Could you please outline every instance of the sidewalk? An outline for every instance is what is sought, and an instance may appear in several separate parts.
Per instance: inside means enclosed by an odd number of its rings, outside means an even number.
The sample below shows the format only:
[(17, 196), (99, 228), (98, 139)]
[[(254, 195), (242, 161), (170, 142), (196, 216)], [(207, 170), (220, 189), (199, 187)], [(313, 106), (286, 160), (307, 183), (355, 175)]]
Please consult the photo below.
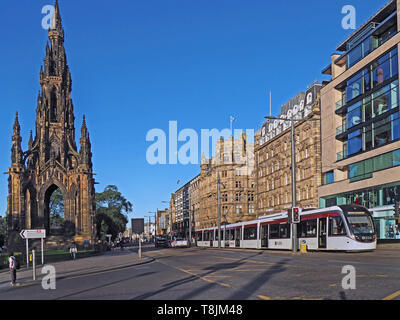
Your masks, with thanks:
[[(95, 273), (107, 271), (139, 265), (154, 261), (154, 259), (142, 255), (142, 259), (139, 259), (136, 248), (126, 249), (122, 250), (118, 249), (116, 253), (106, 252), (105, 254), (86, 258), (53, 263), (48, 263), (56, 268), (56, 279), (58, 280), (74, 276), (87, 275)], [(17, 271), (17, 282), (20, 287), (25, 286), (40, 282), (43, 276), (46, 276), (41, 274), (42, 266), (37, 264), (36, 269), (36, 281), (33, 281), (33, 272), (31, 266), (29, 269), (23, 268)], [(2, 291), (8, 288), (13, 288), (10, 284), (10, 273), (8, 270), (5, 272), (0, 272), (0, 290)]]

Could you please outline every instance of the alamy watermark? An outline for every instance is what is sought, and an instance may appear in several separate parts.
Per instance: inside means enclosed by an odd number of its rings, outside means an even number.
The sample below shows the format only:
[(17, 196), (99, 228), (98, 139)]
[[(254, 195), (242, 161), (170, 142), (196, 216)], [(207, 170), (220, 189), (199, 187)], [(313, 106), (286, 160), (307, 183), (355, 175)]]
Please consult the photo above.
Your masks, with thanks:
[(351, 30), (355, 30), (356, 28), (356, 9), (354, 6), (350, 5), (347, 5), (343, 6), (341, 13), (346, 15), (342, 18), (342, 28), (346, 30), (351, 29)]
[(342, 288), (345, 290), (351, 289), (354, 290), (356, 289), (356, 270), (354, 266), (350, 265), (344, 265), (342, 269), (342, 274), (346, 274), (346, 275), (342, 280)]
[[(179, 163), (184, 165), (191, 164), (199, 164), (199, 160), (200, 156), (204, 156), (209, 160), (211, 153), (213, 156), (216, 152), (217, 143), (222, 137), (225, 141), (229, 141), (233, 137), (237, 137), (232, 142), (229, 150), (225, 149), (227, 155), (229, 152), (233, 153), (243, 145), (239, 138), (237, 138), (245, 134), (246, 144), (246, 154), (234, 159), (228, 158), (226, 155), (221, 157), (224, 163), (233, 162), (240, 164), (246, 164), (251, 165), (254, 161), (246, 161), (254, 157), (254, 143), (247, 143), (248, 138), (254, 138), (254, 129), (245, 129), (247, 130), (237, 129), (233, 130), (227, 129), (217, 130), (219, 129), (201, 129), (200, 135), (193, 129), (186, 128), (178, 131), (178, 125), (177, 121), (169, 121), (169, 127), (168, 134), (162, 129), (156, 128), (149, 130), (146, 135), (146, 142), (154, 142), (147, 148), (146, 155), (146, 160), (150, 165), (160, 164), (164, 165), (167, 164), (174, 165)], [(220, 163), (220, 158), (214, 159), (215, 163)], [(168, 150), (168, 158), (167, 155), (167, 148)], [(180, 146), (177, 145), (181, 142)]]
[(42, 25), (42, 28), (46, 30), (55, 28), (55, 21), (54, 17), (55, 7), (52, 5), (46, 5), (42, 7), (42, 14), (45, 14), (45, 16), (43, 17), (41, 25)]
[(41, 273), (42, 274), (46, 275), (42, 278), (41, 284), (43, 289), (46, 290), (55, 290), (56, 288), (56, 270), (54, 266), (50, 265), (46, 265), (42, 268)]

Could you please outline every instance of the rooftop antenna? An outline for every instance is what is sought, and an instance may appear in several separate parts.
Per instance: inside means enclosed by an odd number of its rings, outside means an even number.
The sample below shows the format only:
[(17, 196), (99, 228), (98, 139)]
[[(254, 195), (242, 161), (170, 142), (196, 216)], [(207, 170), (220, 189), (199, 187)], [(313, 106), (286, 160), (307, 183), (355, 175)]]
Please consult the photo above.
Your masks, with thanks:
[(270, 90), (269, 95), (269, 114), (271, 118), (272, 116), (272, 93)]

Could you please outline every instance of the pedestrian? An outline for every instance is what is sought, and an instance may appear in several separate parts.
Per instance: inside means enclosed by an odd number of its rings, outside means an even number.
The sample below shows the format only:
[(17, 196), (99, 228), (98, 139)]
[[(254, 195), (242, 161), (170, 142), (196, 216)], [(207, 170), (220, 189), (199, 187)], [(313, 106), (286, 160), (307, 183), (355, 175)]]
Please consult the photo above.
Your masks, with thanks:
[(15, 257), (13, 252), (11, 252), (9, 258), (9, 266), (11, 277), (11, 285), (14, 286), (16, 285), (16, 281), (17, 265), (17, 261)]
[(72, 247), (70, 249), (70, 253), (74, 261), (76, 258), (77, 248), (75, 242)]

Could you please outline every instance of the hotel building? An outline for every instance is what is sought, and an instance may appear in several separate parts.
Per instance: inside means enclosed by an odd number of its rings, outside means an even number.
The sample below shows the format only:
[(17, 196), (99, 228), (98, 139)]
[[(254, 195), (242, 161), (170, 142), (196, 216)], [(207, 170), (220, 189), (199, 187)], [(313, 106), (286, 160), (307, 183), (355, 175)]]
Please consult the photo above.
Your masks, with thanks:
[(301, 92), (281, 107), (281, 120), (266, 121), (256, 133), (255, 138), (255, 188), (256, 210), (258, 216), (287, 211), (292, 205), (292, 193), (291, 152), (291, 123), (282, 119), (291, 119), (300, 120), (295, 122), (295, 150), (296, 172), (296, 204), (300, 207), (319, 207), (317, 189), (321, 182), (320, 141), (320, 121), (305, 121), (311, 119), (319, 119), (320, 108), (319, 95), (321, 84), (316, 83), (307, 88), (306, 92)]

